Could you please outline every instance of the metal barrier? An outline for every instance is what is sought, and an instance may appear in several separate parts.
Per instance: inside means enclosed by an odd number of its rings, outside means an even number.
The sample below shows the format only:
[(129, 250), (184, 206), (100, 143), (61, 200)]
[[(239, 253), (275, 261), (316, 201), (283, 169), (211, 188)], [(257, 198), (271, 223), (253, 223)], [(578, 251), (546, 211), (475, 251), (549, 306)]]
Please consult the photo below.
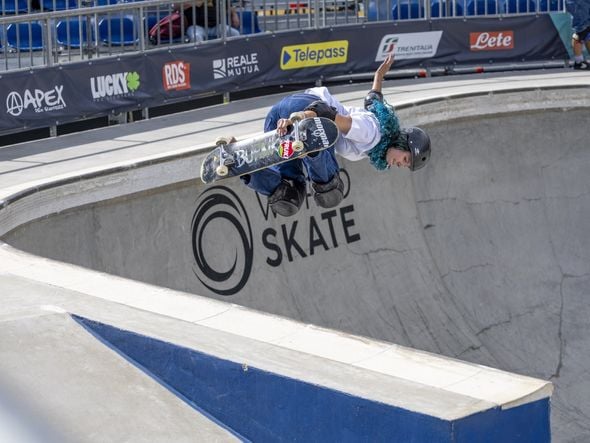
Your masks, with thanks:
[[(0, 0), (3, 10), (0, 19), (0, 71), (11, 71), (50, 66), (95, 58), (148, 51), (167, 45), (206, 45), (210, 40), (196, 41), (184, 32), (202, 11), (197, 8), (195, 2), (187, 2), (174, 5), (171, 1), (152, 0), (112, 4), (115, 0), (35, 0), (23, 3), (19, 0)], [(227, 18), (212, 33), (206, 22), (204, 31), (208, 38), (252, 38), (261, 33), (287, 31), (297, 29), (315, 29), (374, 21), (442, 19), (456, 17), (502, 16), (520, 14), (535, 14), (564, 10), (564, 0), (316, 0), (288, 2), (278, 0), (229, 3), (218, 0), (215, 5), (205, 6), (204, 15), (214, 11)], [(150, 39), (150, 29), (162, 19), (171, 15), (176, 10), (185, 11), (177, 19), (162, 26), (162, 30)], [(232, 23), (233, 13), (238, 16), (239, 24)], [(235, 25), (233, 32), (230, 23)]]

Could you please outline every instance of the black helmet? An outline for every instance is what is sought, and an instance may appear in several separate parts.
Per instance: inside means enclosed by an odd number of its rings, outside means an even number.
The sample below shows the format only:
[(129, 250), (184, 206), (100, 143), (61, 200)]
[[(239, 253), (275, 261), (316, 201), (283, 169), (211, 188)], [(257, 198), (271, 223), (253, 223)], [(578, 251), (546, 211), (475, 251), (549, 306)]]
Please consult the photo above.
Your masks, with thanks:
[(408, 127), (403, 130), (407, 135), (408, 147), (411, 154), (411, 159), (410, 170), (415, 171), (425, 166), (429, 159), (431, 154), (430, 138), (426, 132), (420, 128), (416, 127)]

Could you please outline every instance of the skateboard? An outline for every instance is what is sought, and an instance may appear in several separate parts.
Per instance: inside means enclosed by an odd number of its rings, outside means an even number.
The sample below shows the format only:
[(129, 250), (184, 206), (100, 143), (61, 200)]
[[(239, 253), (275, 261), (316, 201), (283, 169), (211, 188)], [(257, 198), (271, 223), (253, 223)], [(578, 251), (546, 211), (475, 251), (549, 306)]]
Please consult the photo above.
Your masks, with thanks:
[(317, 117), (311, 118), (302, 118), (302, 113), (293, 113), (290, 118), (293, 124), (293, 129), (287, 134), (280, 137), (276, 131), (270, 131), (254, 137), (238, 141), (233, 138), (227, 138), (221, 137), (216, 140), (216, 148), (211, 151), (202, 162), (200, 174), (202, 181), (207, 184), (220, 180), (247, 174), (298, 158), (302, 158), (309, 154), (332, 147), (340, 134), (335, 123), (329, 119)]

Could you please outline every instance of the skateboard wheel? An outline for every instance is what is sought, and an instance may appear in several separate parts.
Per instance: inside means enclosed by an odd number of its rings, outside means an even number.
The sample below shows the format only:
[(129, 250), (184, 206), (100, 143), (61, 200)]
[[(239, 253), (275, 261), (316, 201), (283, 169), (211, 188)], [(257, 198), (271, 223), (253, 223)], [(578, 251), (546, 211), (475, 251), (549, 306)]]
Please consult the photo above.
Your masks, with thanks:
[(223, 165), (221, 165), (216, 168), (216, 172), (218, 176), (225, 176), (227, 175), (229, 171), (227, 166)]
[(289, 120), (290, 120), (293, 122), (301, 121), (301, 120), (305, 119), (305, 115), (303, 111), (298, 111), (300, 112), (295, 112), (290, 114)]
[(226, 137), (220, 136), (222, 137), (217, 137), (215, 141), (215, 145), (218, 147), (223, 145), (227, 145), (232, 143), (236, 139), (233, 137)]
[(302, 141), (298, 140), (299, 141), (293, 141), (292, 146), (293, 150), (296, 152), (300, 152), (304, 149), (304, 145)]

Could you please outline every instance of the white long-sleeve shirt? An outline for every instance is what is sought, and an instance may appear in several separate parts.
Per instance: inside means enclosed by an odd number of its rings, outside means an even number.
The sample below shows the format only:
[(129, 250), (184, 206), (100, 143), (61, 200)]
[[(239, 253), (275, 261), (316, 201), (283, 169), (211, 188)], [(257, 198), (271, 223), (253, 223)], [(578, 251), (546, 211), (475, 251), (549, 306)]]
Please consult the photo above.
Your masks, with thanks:
[(338, 113), (352, 118), (352, 124), (348, 134), (341, 134), (335, 145), (335, 149), (336, 153), (349, 160), (355, 161), (367, 158), (367, 154), (373, 147), (377, 145), (381, 138), (381, 133), (380, 126), (377, 119), (374, 114), (364, 109), (365, 108), (344, 106), (331, 95), (326, 87), (316, 87), (305, 90), (306, 93), (315, 95), (336, 109)]

